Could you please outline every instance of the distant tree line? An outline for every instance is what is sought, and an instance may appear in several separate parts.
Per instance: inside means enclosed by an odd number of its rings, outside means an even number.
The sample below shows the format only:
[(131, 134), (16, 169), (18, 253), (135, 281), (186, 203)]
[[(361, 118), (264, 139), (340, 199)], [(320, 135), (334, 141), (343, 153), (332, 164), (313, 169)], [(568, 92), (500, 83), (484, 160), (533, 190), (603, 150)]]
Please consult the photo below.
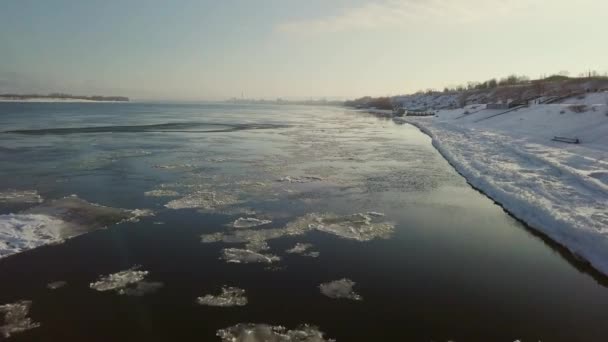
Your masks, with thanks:
[[(538, 82), (546, 81), (549, 82), (562, 81), (576, 79), (603, 79), (608, 78), (608, 72), (601, 75), (598, 71), (590, 71), (582, 73), (577, 77), (570, 77), (568, 71), (560, 71), (560, 72), (549, 76), (543, 75), (539, 78), (535, 80), (531, 80), (528, 76), (514, 74), (499, 79), (493, 78), (483, 82), (469, 82), (465, 85), (449, 86), (443, 89), (443, 93), (459, 92), (494, 89), (496, 88), (513, 86), (526, 85)], [(440, 92), (434, 89), (428, 89), (425, 91), (421, 90), (415, 93), (420, 94), (424, 93), (431, 94)]]
[(102, 101), (129, 101), (129, 97), (119, 96), (102, 96), (98, 95), (86, 96), (81, 96), (69, 94), (61, 93), (52, 93), (47, 95), (37, 94), (0, 94), (0, 98), (10, 99), (15, 100), (25, 100), (38, 98), (59, 99), (74, 99), (79, 100)]
[(369, 96), (364, 97), (353, 100), (347, 101), (343, 104), (346, 106), (358, 108), (372, 108), (388, 110), (392, 110), (393, 106), (392, 101), (390, 97), (385, 97), (373, 98)]

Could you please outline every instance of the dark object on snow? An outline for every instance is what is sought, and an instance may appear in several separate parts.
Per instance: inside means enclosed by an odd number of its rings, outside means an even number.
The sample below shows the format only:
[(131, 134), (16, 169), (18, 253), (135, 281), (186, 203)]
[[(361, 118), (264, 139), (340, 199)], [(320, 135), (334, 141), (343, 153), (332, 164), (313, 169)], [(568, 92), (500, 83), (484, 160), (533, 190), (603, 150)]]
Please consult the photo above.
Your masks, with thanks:
[(577, 138), (573, 138), (561, 137), (556, 136), (551, 140), (555, 141), (567, 143), (574, 144), (579, 144), (580, 142), (581, 141)]

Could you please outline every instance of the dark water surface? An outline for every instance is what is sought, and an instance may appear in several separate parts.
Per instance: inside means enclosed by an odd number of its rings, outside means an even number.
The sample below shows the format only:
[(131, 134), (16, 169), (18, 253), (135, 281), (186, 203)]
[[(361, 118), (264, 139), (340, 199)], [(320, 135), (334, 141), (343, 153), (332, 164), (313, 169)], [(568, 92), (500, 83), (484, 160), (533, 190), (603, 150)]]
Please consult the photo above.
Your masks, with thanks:
[[(294, 328), (304, 322), (318, 327), (327, 337), (345, 341), (608, 341), (608, 292), (605, 281), (506, 214), (490, 200), (471, 188), (432, 147), (430, 139), (412, 127), (339, 108), (284, 106), (247, 106), (216, 104), (35, 104), (0, 103), (0, 170), (0, 189), (37, 190), (47, 201), (75, 194), (86, 201), (116, 208), (155, 210), (155, 215), (76, 237), (60, 245), (48, 246), (0, 259), (0, 304), (32, 300), (30, 317), (41, 326), (9, 338), (13, 341), (219, 341), (215, 331), (240, 323), (264, 323)], [(394, 223), (396, 229), (390, 238), (362, 242), (318, 231), (268, 240), (269, 252), (282, 258), (276, 264), (231, 264), (219, 259), (223, 248), (242, 248), (243, 244), (201, 243), (200, 235), (235, 230), (226, 226), (241, 216), (271, 219), (273, 224), (253, 229), (282, 228), (289, 222), (310, 213), (346, 215), (371, 211), (385, 213), (381, 220)], [(165, 283), (159, 291), (139, 297), (96, 291), (88, 287), (101, 276), (124, 270), (136, 265), (149, 272), (149, 280)], [(244, 288), (248, 298), (247, 306), (224, 308), (197, 305), (196, 297), (216, 293), (224, 285)], [(216, 208), (169, 209), (164, 205), (197, 191), (212, 191), (227, 204)], [(361, 301), (327, 298), (319, 292), (319, 284), (344, 278), (352, 279)], [(311, 243), (320, 256), (315, 258), (284, 252), (298, 243)], [(179, 193), (173, 197), (150, 197), (144, 192), (166, 188)], [(27, 209), (31, 205), (0, 205), (0, 215)], [(45, 285), (60, 280), (68, 284), (52, 292)], [(277, 181), (287, 175), (304, 183)]]

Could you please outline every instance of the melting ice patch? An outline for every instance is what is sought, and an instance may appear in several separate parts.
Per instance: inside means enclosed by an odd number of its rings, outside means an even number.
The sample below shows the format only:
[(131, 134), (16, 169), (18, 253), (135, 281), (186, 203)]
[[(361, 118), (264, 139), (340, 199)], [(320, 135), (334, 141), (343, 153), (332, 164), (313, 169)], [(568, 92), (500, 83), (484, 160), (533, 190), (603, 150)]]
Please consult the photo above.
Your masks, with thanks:
[(210, 210), (219, 209), (238, 203), (237, 198), (231, 195), (209, 191), (198, 191), (184, 197), (169, 202), (164, 206), (170, 209), (191, 209), (193, 208)]
[(313, 257), (314, 258), (318, 257), (321, 253), (314, 251), (310, 251), (308, 250), (314, 246), (312, 244), (304, 243), (297, 243), (293, 248), (286, 250), (286, 253), (293, 254), (297, 254), (305, 256)]
[(265, 324), (245, 324), (241, 323), (227, 328), (218, 330), (217, 335), (224, 342), (330, 342), (336, 340), (324, 338), (324, 333), (320, 331), (317, 327), (307, 325), (303, 325), (295, 329), (291, 330), (281, 326), (272, 326)]
[(363, 300), (361, 296), (354, 292), (353, 288), (356, 283), (349, 279), (343, 279), (325, 283), (319, 285), (321, 293), (328, 297), (338, 299), (349, 299), (358, 301)]
[(100, 277), (98, 281), (89, 284), (90, 288), (101, 292), (110, 291), (114, 291), (121, 295), (137, 296), (141, 296), (146, 294), (155, 292), (161, 288), (163, 284), (159, 282), (149, 282), (144, 280), (150, 272), (139, 270), (139, 266), (135, 266), (129, 269), (108, 275), (104, 277)]
[(217, 295), (208, 294), (202, 297), (197, 297), (197, 303), (201, 305), (224, 307), (240, 306), (244, 306), (249, 302), (245, 294), (245, 290), (240, 288), (234, 287), (222, 287), (221, 294)]
[(222, 259), (229, 263), (241, 263), (245, 264), (252, 263), (264, 263), (269, 264), (280, 261), (280, 257), (273, 255), (269, 254), (265, 254), (259, 253), (251, 250), (243, 249), (231, 248), (227, 248), (222, 250)]
[(0, 192), (0, 203), (41, 203), (43, 200), (41, 196), (39, 195), (37, 191), (33, 190), (8, 190), (6, 191)]
[(232, 226), (235, 228), (250, 228), (265, 225), (272, 223), (272, 221), (270, 220), (263, 220), (255, 218), (239, 218), (233, 222)]
[(35, 322), (30, 318), (27, 317), (32, 303), (31, 301), (20, 301), (10, 304), (0, 305), (0, 314), (4, 314), (4, 319), (2, 324), (0, 327), (0, 335), (5, 338), (9, 338), (14, 334), (38, 327), (41, 325)]
[(55, 282), (48, 283), (46, 287), (51, 290), (55, 290), (63, 287), (67, 285), (67, 282), (65, 281), (53, 281)]

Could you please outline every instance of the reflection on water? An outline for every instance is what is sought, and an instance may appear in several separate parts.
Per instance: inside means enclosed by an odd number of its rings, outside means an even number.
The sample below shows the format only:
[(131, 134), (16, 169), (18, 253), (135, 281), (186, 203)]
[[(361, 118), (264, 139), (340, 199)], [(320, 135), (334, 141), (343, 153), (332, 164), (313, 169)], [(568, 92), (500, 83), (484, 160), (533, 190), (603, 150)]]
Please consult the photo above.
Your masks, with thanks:
[[(605, 280), (551, 242), (539, 238), (466, 183), (431, 146), (430, 139), (412, 127), (339, 108), (323, 107), (129, 103), (123, 104), (0, 104), (0, 126), (13, 133), (0, 133), (0, 229), (18, 234), (25, 230), (44, 234), (53, 244), (0, 259), (0, 303), (4, 311), (17, 313), (1, 321), (2, 333), (9, 332), (15, 340), (101, 341), (118, 340), (284, 341), (493, 340), (594, 341), (606, 339), (603, 308), (608, 302)], [(32, 220), (41, 215), (63, 223)], [(29, 234), (32, 248), (42, 235)], [(50, 225), (61, 228), (54, 237)]]

